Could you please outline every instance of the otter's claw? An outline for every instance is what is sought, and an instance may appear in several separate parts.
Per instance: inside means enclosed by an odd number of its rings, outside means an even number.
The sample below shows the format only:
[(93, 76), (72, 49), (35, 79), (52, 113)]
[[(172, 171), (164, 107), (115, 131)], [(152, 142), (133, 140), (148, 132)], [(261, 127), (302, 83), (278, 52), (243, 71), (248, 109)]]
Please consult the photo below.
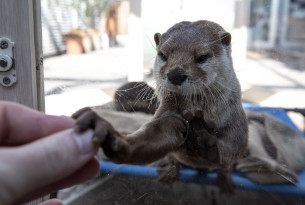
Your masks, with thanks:
[(99, 144), (101, 148), (103, 148), (104, 152), (109, 159), (115, 162), (121, 163), (127, 157), (129, 153), (129, 149), (127, 144), (121, 135), (115, 130), (111, 124), (98, 115), (95, 111), (90, 108), (86, 107), (78, 111), (71, 116), (77, 120), (74, 126), (75, 132), (82, 132), (88, 129), (93, 129), (94, 133), (93, 141)]
[(111, 125), (103, 119), (98, 116), (94, 111), (87, 107), (78, 111), (71, 116), (76, 119), (76, 124), (75, 122), (74, 128), (75, 132), (82, 132), (88, 129), (92, 129), (94, 130), (94, 134), (93, 141), (97, 143), (102, 143), (105, 139), (108, 133), (108, 129), (110, 125), (111, 128)]

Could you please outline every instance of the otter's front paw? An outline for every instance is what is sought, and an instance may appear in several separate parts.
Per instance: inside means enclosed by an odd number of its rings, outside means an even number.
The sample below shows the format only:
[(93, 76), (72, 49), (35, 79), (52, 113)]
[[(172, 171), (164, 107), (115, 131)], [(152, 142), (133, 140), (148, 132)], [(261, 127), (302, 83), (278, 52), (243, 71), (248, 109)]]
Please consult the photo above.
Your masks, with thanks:
[(109, 133), (114, 129), (107, 121), (102, 118), (91, 109), (92, 108), (86, 107), (82, 109), (81, 109), (73, 114), (72, 117), (76, 119), (76, 124), (75, 122), (74, 128), (75, 132), (79, 132), (78, 133), (86, 131), (88, 129), (92, 129), (94, 130), (94, 134), (93, 141), (97, 143), (103, 143)]
[(157, 171), (159, 174), (158, 181), (159, 181), (164, 184), (171, 186), (172, 186), (173, 183), (179, 179), (179, 172), (180, 168), (174, 165), (167, 165), (163, 167), (157, 167)]
[(196, 149), (200, 155), (209, 161), (215, 163), (219, 163), (219, 152), (217, 144), (217, 138), (215, 134), (214, 127), (212, 123), (206, 123), (203, 119), (203, 118), (198, 117), (194, 117), (189, 120), (190, 127), (191, 126), (194, 137), (194, 141), (196, 142)]
[(90, 108), (86, 107), (78, 111), (71, 116), (76, 119), (76, 124), (75, 122), (74, 128), (75, 132), (82, 132), (88, 129), (93, 129), (94, 131), (93, 141), (99, 144), (103, 150), (105, 154), (110, 160), (118, 163), (122, 163), (126, 158), (129, 154), (129, 149), (128, 145), (120, 134), (120, 133), (115, 130), (112, 125), (101, 117), (94, 111)]
[(158, 181), (159, 181), (164, 184), (168, 185), (171, 187), (173, 183), (179, 179), (179, 171), (181, 167), (181, 165), (176, 159), (171, 156), (167, 156), (166, 158), (162, 160), (162, 163), (158, 164), (157, 171), (159, 174)]

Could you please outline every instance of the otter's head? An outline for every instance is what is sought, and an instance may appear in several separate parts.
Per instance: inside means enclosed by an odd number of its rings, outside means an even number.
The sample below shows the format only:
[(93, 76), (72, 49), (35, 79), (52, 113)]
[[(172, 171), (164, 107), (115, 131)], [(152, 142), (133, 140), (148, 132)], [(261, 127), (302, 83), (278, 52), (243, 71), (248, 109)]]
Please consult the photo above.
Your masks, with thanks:
[(231, 53), (231, 35), (227, 32), (219, 25), (215, 23), (207, 21), (198, 21), (196, 22), (182, 22), (177, 24), (172, 27), (164, 34), (156, 33), (154, 37), (157, 49), (157, 55), (154, 68), (154, 73), (157, 84), (157, 92), (169, 91), (172, 93), (179, 95), (200, 95), (212, 89), (217, 84), (221, 84), (224, 88), (229, 82), (233, 72), (235, 76), (232, 66)]

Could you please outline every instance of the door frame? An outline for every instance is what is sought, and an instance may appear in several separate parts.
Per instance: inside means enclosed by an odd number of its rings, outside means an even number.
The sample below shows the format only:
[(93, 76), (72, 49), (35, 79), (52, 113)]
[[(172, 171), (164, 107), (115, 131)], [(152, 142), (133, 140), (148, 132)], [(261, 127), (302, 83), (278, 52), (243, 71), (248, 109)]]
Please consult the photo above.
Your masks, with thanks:
[(41, 27), (41, 21), (40, 0), (11, 0), (7, 1), (0, 1), (0, 19), (5, 19), (0, 22), (0, 37), (4, 37), (8, 38), (15, 43), (15, 49), (14, 66), (15, 64), (17, 82), (10, 87), (5, 87), (0, 84), (0, 100), (13, 101), (41, 111), (45, 111), (44, 98), (43, 64), (42, 40)]

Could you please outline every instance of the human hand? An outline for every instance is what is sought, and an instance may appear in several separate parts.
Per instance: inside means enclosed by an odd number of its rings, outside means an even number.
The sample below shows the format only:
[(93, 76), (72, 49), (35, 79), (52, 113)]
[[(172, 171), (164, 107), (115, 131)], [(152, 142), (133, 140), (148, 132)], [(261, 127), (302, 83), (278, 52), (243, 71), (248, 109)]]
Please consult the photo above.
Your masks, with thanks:
[[(50, 116), (17, 104), (6, 102), (0, 102), (0, 204), (9, 204), (22, 203), (50, 193), (54, 191), (80, 183), (90, 179), (97, 175), (99, 171), (99, 165), (98, 161), (94, 156), (98, 148), (92, 141), (93, 132), (89, 130), (81, 134), (75, 134), (72, 128), (74, 124), (74, 120), (67, 117)], [(51, 204), (60, 204), (60, 201), (55, 201)]]

